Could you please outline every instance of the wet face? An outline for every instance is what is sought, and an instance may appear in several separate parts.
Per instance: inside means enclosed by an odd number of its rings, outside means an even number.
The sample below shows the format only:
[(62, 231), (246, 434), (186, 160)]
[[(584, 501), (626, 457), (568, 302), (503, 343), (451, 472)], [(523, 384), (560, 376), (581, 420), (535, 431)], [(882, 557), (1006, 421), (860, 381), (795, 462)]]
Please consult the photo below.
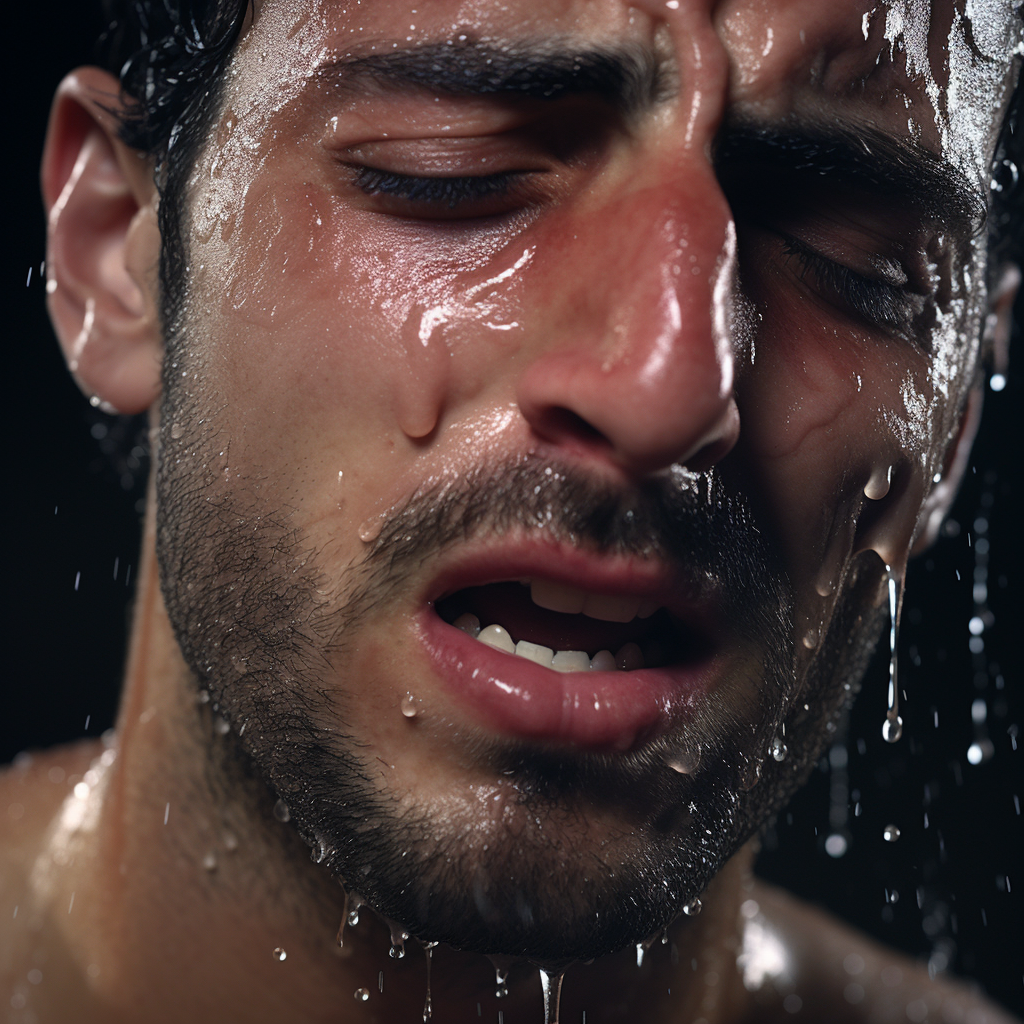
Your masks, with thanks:
[(986, 301), (981, 225), (992, 149), (1021, 27), (1002, 0), (979, 4), (970, 21), (957, 5), (788, 2), (545, 2), (346, 5), (325, 0), (266, 0), (245, 34), (187, 195), (188, 294), (170, 329), (160, 436), (159, 541), (167, 606), (187, 660), (326, 867), (417, 935), (469, 948), (552, 959), (592, 956), (639, 940), (673, 919), (800, 781), (856, 684), (910, 550), (940, 506), (978, 363)]

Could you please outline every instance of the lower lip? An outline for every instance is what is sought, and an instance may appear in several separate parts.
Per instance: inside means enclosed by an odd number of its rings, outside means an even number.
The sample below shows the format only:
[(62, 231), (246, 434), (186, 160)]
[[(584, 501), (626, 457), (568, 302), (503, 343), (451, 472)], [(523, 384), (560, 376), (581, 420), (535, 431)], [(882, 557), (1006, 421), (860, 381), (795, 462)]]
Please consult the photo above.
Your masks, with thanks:
[(443, 621), (431, 607), (426, 609), (418, 622), (420, 636), (439, 675), (451, 696), (489, 729), (512, 738), (551, 742), (585, 749), (623, 752), (666, 733), (692, 717), (698, 700), (708, 692), (714, 672), (714, 658), (706, 658), (694, 664), (629, 671), (560, 673), (490, 647)]

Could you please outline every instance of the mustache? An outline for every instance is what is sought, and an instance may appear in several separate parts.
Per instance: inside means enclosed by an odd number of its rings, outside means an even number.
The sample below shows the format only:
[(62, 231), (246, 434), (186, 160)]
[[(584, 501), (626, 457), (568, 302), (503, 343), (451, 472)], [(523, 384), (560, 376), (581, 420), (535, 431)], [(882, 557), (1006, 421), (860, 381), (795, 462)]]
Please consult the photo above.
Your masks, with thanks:
[(408, 573), (455, 545), (482, 537), (500, 538), (515, 531), (542, 531), (549, 538), (601, 556), (621, 555), (660, 561), (699, 588), (710, 581), (724, 597), (726, 612), (743, 610), (746, 617), (772, 614), (773, 622), (747, 623), (754, 633), (768, 626), (778, 633), (780, 609), (791, 608), (791, 589), (784, 571), (757, 522), (749, 501), (741, 494), (729, 490), (720, 474), (713, 469), (697, 474), (676, 466), (660, 476), (625, 486), (598, 479), (583, 469), (528, 454), (472, 469), (422, 486), (404, 504), (389, 513), (354, 574), (358, 581), (347, 610), (370, 607), (401, 589)]

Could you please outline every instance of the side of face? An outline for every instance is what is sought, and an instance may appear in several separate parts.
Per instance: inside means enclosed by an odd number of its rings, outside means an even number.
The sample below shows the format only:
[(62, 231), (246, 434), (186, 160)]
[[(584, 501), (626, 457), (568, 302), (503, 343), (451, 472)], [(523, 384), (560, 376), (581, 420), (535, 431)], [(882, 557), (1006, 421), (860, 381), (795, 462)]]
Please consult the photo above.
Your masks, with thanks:
[[(186, 659), (326, 866), (421, 938), (536, 958), (589, 957), (639, 940), (673, 919), (800, 781), (859, 679), (888, 588), (947, 496), (975, 382), (987, 303), (980, 224), (998, 111), (1005, 105), (1020, 24), (995, 0), (969, 18), (955, 4), (635, 3), (607, 0), (434, 6), (416, 14), (386, 1), (353, 12), (329, 0), (267, 0), (237, 48), (218, 118), (189, 183), (187, 301), (172, 314), (163, 369), (158, 487), (160, 552), (166, 605)], [(480, 641), (466, 615), (533, 645), (512, 654)]]

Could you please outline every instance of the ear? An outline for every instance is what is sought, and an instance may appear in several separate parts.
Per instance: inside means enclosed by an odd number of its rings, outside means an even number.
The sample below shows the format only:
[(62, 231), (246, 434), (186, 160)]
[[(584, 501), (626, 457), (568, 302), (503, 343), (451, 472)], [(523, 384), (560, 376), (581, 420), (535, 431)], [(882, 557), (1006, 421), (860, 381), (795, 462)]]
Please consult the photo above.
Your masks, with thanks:
[(48, 304), (51, 318), (71, 371), (87, 396), (110, 411), (134, 414), (147, 409), (158, 395), (162, 352), (157, 281), (160, 239), (156, 216), (158, 198), (149, 161), (120, 141), (115, 111), (122, 107), (118, 81), (99, 68), (82, 68), (66, 77), (58, 88), (50, 116), (42, 165), (42, 190), (48, 218), (47, 250)]
[[(969, 462), (970, 453), (980, 422), (984, 384), (980, 382), (971, 389), (962, 413), (957, 436), (947, 455), (941, 477), (927, 497), (918, 520), (918, 532), (911, 554), (917, 555), (935, 542), (942, 523), (949, 511)], [(1021, 281), (1021, 273), (1016, 265), (1008, 264), (1003, 267), (997, 284), (989, 298), (990, 311), (986, 320), (983, 347), (994, 371), (1004, 375), (1008, 364), (1008, 353), (1013, 307)]]

